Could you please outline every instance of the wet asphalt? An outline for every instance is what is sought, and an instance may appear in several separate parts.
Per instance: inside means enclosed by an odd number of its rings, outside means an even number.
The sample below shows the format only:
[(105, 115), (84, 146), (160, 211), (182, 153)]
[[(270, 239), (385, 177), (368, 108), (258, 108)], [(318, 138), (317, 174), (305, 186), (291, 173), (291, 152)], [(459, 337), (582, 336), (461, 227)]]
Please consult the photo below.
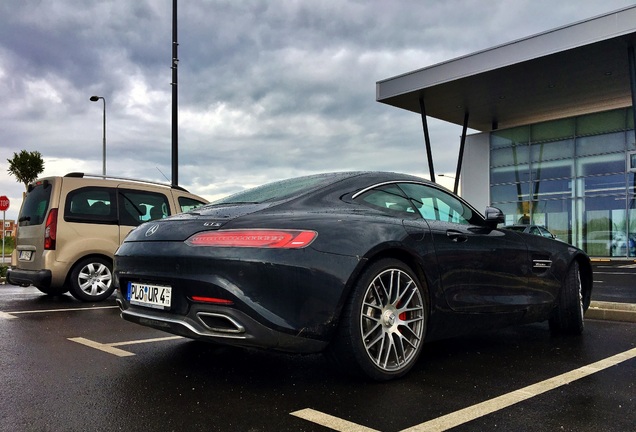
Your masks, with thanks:
[[(488, 430), (519, 431), (633, 431), (636, 424), (636, 323), (623, 321), (587, 319), (585, 333), (579, 337), (552, 337), (545, 323), (521, 326), (427, 344), (420, 361), (406, 378), (386, 383), (366, 382), (343, 374), (321, 355), (302, 356), (221, 347), (182, 339), (121, 320), (113, 298), (98, 304), (81, 303), (68, 296), (48, 297), (31, 287), (25, 288), (2, 285), (0, 289), (0, 431), (369, 431), (442, 430), (465, 431)], [(594, 301), (629, 304), (636, 286), (631, 286), (636, 268), (596, 265)]]

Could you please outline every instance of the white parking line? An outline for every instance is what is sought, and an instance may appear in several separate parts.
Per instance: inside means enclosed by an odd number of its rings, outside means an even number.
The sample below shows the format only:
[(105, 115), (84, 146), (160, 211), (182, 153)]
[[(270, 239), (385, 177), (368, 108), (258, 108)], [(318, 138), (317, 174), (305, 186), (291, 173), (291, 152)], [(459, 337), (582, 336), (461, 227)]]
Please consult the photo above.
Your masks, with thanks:
[(156, 338), (139, 340), (119, 342), (106, 344), (99, 343), (82, 337), (68, 338), (68, 340), (108, 353), (121, 357), (134, 356), (135, 354), (115, 347), (119, 346), (130, 345), (145, 343), (173, 340), (183, 338), (180, 336), (170, 336), (168, 337)]
[[(636, 358), (636, 347), (629, 350), (549, 379), (454, 412), (403, 430), (402, 432), (441, 432), (461, 425), (468, 422), (544, 393), (606, 369), (626, 361)], [(363, 431), (372, 431), (374, 430), (310, 409), (303, 409), (290, 414), (327, 427), (340, 432)]]
[(109, 309), (118, 308), (118, 306), (104, 306), (100, 307), (73, 308), (57, 309), (37, 310), (24, 311), (2, 312), (0, 310), (0, 318), (7, 319), (11, 319), (18, 318), (14, 315), (41, 313), (60, 312), (83, 311), (90, 310)]

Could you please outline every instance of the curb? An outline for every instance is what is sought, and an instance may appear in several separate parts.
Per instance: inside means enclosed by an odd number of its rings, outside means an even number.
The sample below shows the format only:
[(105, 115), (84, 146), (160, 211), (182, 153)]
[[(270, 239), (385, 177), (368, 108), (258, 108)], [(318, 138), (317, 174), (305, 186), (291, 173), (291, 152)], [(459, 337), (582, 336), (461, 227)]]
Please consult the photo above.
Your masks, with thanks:
[(592, 319), (605, 320), (629, 322), (636, 323), (636, 304), (596, 301), (592, 301), (585, 315), (585, 319)]

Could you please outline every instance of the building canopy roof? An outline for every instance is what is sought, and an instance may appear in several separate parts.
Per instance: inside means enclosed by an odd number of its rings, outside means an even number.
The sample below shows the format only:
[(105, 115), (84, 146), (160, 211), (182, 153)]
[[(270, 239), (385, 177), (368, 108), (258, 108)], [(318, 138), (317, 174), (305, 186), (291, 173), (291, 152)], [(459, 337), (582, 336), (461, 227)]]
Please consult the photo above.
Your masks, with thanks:
[(460, 125), (463, 125), (465, 111), (469, 114), (468, 128), (485, 131), (623, 107), (632, 106), (628, 48), (636, 45), (636, 6), (634, 6), (549, 31), (388, 79), (376, 83), (376, 101), (420, 113), (419, 97), (424, 97), (426, 115)]

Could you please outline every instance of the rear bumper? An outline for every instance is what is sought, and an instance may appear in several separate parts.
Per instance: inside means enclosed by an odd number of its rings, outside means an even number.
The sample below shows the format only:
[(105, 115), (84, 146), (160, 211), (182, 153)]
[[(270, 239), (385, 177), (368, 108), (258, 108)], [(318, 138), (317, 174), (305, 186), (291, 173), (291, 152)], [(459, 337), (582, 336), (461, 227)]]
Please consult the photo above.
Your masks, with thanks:
[(258, 322), (239, 310), (223, 307), (194, 305), (186, 316), (168, 314), (162, 311), (131, 306), (127, 301), (123, 299), (121, 293), (117, 290), (117, 302), (121, 310), (121, 317), (128, 321), (192, 339), (203, 340), (220, 344), (247, 347), (254, 347), (294, 353), (311, 353), (323, 351), (328, 342), (281, 332), (268, 327)]
[(13, 269), (7, 269), (7, 282), (14, 285), (25, 286), (33, 285), (37, 287), (46, 289), (51, 286), (52, 274), (50, 270), (35, 270)]

